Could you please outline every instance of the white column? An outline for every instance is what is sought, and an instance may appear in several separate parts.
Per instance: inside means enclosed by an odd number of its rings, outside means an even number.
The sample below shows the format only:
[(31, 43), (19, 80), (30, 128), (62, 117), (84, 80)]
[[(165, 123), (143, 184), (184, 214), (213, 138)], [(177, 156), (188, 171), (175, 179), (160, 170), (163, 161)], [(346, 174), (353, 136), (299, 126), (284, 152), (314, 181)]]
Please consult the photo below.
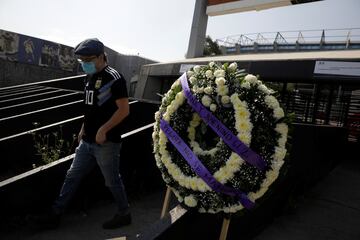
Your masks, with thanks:
[(199, 57), (203, 56), (204, 45), (206, 36), (206, 32), (208, 17), (206, 13), (207, 1), (208, 0), (196, 0), (191, 31), (189, 42), (188, 49), (186, 56), (186, 58), (190, 58)]

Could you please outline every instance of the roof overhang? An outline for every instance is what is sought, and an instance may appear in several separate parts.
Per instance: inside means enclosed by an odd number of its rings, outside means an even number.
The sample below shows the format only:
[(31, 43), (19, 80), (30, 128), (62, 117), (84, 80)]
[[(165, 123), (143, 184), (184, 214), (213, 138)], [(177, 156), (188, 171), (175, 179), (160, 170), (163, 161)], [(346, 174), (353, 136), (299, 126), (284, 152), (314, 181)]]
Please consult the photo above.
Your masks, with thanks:
[(207, 4), (206, 14), (209, 16), (213, 16), (222, 15), (241, 12), (250, 11), (258, 11), (272, 8), (285, 6), (304, 3), (319, 1), (320, 0), (208, 0), (208, 6)]

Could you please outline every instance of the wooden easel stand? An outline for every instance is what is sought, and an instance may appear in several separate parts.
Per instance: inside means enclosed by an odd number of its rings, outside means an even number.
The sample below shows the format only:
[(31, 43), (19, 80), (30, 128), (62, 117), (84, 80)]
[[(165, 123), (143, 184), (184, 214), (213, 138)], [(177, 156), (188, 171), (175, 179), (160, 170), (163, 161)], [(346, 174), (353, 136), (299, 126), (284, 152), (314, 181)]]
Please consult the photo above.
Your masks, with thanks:
[[(171, 191), (170, 187), (167, 187), (166, 193), (165, 196), (161, 213), (160, 219), (164, 218), (164, 217), (168, 211), (170, 200), (171, 195)], [(220, 235), (219, 240), (226, 240), (229, 227), (230, 223), (230, 218), (225, 218), (224, 216), (223, 221)]]

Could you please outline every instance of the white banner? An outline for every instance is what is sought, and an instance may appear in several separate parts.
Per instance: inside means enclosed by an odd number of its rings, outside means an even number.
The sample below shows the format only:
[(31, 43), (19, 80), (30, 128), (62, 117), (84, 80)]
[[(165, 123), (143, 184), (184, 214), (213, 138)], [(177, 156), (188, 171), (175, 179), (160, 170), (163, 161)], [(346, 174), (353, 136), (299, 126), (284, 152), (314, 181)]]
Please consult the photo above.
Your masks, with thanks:
[(180, 67), (179, 73), (182, 74), (185, 72), (187, 72), (191, 68), (195, 66), (195, 64), (181, 64)]
[(360, 76), (360, 62), (351, 62), (331, 61), (316, 61), (314, 72), (316, 74), (340, 75), (353, 76)]

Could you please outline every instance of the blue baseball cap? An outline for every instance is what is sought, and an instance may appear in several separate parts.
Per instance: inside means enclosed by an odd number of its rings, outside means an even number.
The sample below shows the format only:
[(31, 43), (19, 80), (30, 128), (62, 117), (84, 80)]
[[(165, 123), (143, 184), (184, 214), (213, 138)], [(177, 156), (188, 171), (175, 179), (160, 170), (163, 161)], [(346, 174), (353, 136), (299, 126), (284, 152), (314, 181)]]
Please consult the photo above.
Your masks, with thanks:
[(96, 38), (91, 38), (85, 40), (80, 43), (75, 47), (74, 52), (76, 55), (85, 56), (99, 55), (103, 53), (104, 53), (104, 44)]

